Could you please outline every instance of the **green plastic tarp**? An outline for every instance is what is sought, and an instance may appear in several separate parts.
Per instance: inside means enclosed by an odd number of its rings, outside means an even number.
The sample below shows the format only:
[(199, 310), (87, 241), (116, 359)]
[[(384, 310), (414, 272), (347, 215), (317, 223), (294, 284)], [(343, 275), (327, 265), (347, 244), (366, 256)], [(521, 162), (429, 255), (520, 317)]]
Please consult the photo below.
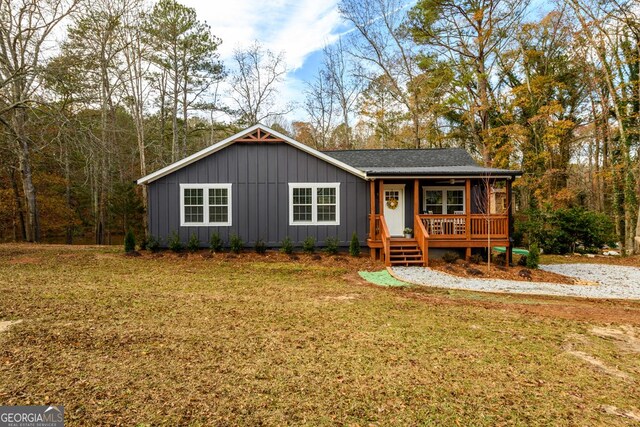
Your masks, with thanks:
[[(529, 255), (529, 251), (525, 249), (519, 248), (513, 248), (512, 252), (515, 254), (528, 256)], [(502, 253), (506, 252), (506, 247), (493, 247), (492, 249), (498, 252)]]

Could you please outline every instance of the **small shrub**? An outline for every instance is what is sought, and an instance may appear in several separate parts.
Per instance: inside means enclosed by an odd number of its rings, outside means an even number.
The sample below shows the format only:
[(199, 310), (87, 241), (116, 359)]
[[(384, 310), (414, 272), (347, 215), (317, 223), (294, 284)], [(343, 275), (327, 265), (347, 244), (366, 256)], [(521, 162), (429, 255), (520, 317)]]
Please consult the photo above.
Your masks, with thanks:
[(168, 248), (174, 252), (178, 252), (183, 251), (184, 247), (180, 239), (178, 232), (174, 230), (169, 236), (167, 242)]
[(236, 234), (232, 234), (230, 238), (230, 249), (233, 253), (237, 254), (241, 252), (244, 248), (244, 243), (240, 237)]
[(495, 264), (501, 266), (506, 266), (506, 253), (497, 253), (493, 258), (494, 265)]
[(447, 263), (452, 264), (456, 262), (459, 258), (459, 253), (450, 251), (443, 254), (442, 259)]
[(200, 247), (200, 243), (199, 239), (195, 233), (192, 233), (187, 244), (187, 249), (191, 252), (196, 252)]
[(360, 255), (361, 251), (359, 239), (356, 232), (353, 232), (349, 248), (349, 252), (351, 256), (356, 257)]
[(222, 251), (224, 242), (223, 241), (218, 233), (212, 233), (210, 237), (210, 247), (211, 251), (216, 252), (220, 252)]
[(339, 247), (339, 239), (334, 237), (328, 237), (325, 241), (325, 246), (324, 250), (327, 254), (334, 255), (338, 253)]
[(146, 245), (147, 249), (154, 253), (158, 252), (160, 249), (161, 243), (160, 239), (157, 238), (152, 235), (151, 234), (147, 240)]
[(136, 245), (135, 237), (132, 230), (130, 230), (126, 233), (124, 243), (124, 249), (126, 253), (129, 253), (135, 251)]
[(310, 254), (314, 252), (315, 252), (315, 238), (312, 236), (308, 236), (308, 237), (304, 239), (302, 247), (303, 251), (304, 252)]
[(141, 237), (138, 243), (138, 246), (140, 250), (146, 250), (148, 247), (148, 238), (144, 236), (142, 237)]
[(484, 260), (481, 254), (476, 253), (476, 254), (471, 255), (470, 260), (470, 262), (476, 264), (480, 264), (484, 262)]
[(539, 263), (540, 251), (538, 246), (537, 243), (532, 243), (529, 248), (529, 254), (526, 261), (527, 263), (527, 267), (531, 269), (537, 269), (539, 265)]
[(267, 247), (265, 243), (262, 239), (257, 239), (255, 243), (254, 248), (255, 252), (259, 254), (265, 254), (267, 250)]
[(282, 240), (281, 245), (281, 249), (279, 250), (283, 253), (288, 254), (292, 254), (293, 252), (294, 247), (292, 242), (288, 235)]

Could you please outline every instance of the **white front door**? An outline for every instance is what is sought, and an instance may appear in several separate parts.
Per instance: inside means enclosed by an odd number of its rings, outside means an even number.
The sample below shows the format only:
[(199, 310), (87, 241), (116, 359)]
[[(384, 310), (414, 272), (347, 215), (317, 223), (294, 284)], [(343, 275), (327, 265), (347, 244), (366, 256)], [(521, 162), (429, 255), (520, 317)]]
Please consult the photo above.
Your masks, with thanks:
[(403, 236), (405, 227), (404, 222), (404, 185), (389, 185), (385, 183), (384, 186), (384, 216), (391, 236)]

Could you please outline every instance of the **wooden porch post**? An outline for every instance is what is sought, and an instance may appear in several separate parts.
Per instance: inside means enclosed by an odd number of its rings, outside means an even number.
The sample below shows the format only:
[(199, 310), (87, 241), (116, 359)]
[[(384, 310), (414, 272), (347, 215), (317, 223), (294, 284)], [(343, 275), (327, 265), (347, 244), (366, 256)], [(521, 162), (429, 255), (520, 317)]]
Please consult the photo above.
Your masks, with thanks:
[[(379, 199), (379, 214), (382, 215), (384, 214), (384, 204), (385, 200), (384, 193), (384, 182), (381, 178), (379, 181), (378, 195)], [(385, 250), (381, 248), (380, 251), (380, 260), (387, 264), (387, 260), (385, 258)], [(382, 225), (382, 221), (380, 221), (380, 231), (381, 239), (384, 239)], [(383, 246), (384, 249), (384, 243)]]
[(419, 180), (415, 178), (414, 183), (414, 234), (417, 226), (416, 218), (419, 213)]
[(513, 219), (512, 214), (512, 179), (506, 179), (506, 206), (508, 213), (508, 226), (507, 231), (508, 235), (507, 237), (508, 241), (508, 245), (506, 249), (506, 263), (509, 267), (513, 256), (512, 251)]
[(465, 225), (466, 239), (469, 245), (466, 247), (465, 258), (467, 262), (470, 260), (471, 254), (470, 239), (471, 241), (471, 182), (470, 178), (466, 178), (465, 183), (465, 214), (466, 216), (465, 221), (466, 227)]
[[(375, 216), (376, 212), (375, 197), (375, 179), (370, 182), (370, 225), (369, 238), (372, 242), (375, 238)], [(376, 249), (371, 247), (369, 249), (371, 258), (375, 260), (376, 254)]]
[(379, 211), (380, 215), (384, 215), (384, 205), (385, 201), (384, 192), (384, 182), (381, 178), (379, 181)]

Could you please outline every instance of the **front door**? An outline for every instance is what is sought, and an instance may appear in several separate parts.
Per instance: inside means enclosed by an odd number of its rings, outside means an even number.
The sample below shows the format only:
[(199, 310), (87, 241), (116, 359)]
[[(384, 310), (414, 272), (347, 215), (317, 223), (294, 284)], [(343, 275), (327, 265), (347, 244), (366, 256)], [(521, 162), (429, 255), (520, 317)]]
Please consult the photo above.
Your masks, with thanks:
[(384, 184), (384, 197), (385, 201), (384, 206), (384, 216), (391, 236), (403, 236), (405, 227), (404, 222), (404, 185), (392, 185)]

